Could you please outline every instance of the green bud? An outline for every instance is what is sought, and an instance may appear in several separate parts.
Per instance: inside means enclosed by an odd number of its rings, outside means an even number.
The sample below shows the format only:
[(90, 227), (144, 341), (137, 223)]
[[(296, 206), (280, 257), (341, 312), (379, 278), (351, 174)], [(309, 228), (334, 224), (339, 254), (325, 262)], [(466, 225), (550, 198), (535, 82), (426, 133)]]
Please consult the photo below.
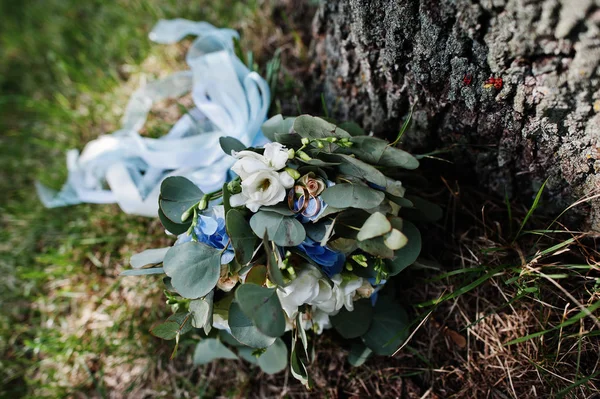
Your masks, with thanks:
[(288, 152), (288, 159), (290, 159), (290, 160), (294, 158), (295, 157), (295, 153), (294, 149), (289, 149)]
[(305, 137), (306, 138), (302, 138), (301, 141), (301, 142), (303, 145), (307, 145), (311, 142), (310, 141), (309, 139)]
[(300, 173), (296, 170), (292, 168), (287, 167), (287, 168), (283, 169), (295, 180), (299, 179), (301, 177)]
[(301, 159), (305, 161), (309, 161), (313, 159), (307, 154), (303, 151), (300, 150), (296, 152), (297, 156)]
[(198, 205), (198, 209), (201, 211), (207, 208), (208, 204), (208, 200), (209, 196), (208, 195), (204, 195), (200, 201)]
[(242, 191), (241, 186), (239, 179), (235, 179), (228, 183), (227, 186), (228, 191), (232, 194), (237, 194), (241, 192)]
[(181, 217), (181, 222), (185, 222), (190, 216), (192, 211), (192, 208), (190, 208), (183, 213)]
[(323, 145), (322, 141), (316, 141), (316, 143), (317, 147), (321, 149), (324, 148), (324, 143)]

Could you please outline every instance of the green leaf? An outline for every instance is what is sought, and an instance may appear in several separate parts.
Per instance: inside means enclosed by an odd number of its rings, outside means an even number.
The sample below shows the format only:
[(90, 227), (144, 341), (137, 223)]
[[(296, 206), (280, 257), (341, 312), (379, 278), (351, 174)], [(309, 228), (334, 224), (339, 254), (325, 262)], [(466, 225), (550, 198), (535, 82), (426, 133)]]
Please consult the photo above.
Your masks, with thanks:
[(189, 180), (180, 176), (175, 176), (171, 177), (167, 177), (161, 184), (160, 195), (162, 199), (169, 201), (190, 201), (196, 199), (196, 203), (203, 196), (203, 192), (193, 183)]
[(221, 255), (220, 251), (205, 244), (196, 242), (189, 242), (172, 247), (167, 253), (163, 263), (163, 267), (167, 276), (171, 277), (171, 283), (178, 293), (185, 298), (193, 299), (203, 297), (209, 293), (216, 285), (220, 276), (220, 261)]
[(222, 198), (224, 210), (224, 214), (227, 215), (231, 208), (230, 202), (231, 194), (228, 187), (228, 183), (224, 183), (222, 189), (222, 194), (223, 192)]
[(379, 160), (378, 165), (386, 167), (398, 168), (396, 167), (412, 170), (419, 168), (419, 161), (412, 155), (407, 152), (391, 146), (387, 146), (380, 159)]
[(244, 150), (248, 147), (237, 139), (233, 137), (229, 136), (223, 136), (219, 138), (219, 141), (221, 148), (227, 155), (232, 156), (232, 151), (238, 152)]
[(278, 141), (275, 136), (276, 133), (286, 134), (290, 133), (290, 131), (296, 118), (292, 117), (284, 118), (280, 114), (272, 117), (268, 120), (262, 125), (262, 132), (269, 140), (274, 142)]
[(403, 209), (403, 213), (410, 217), (411, 221), (412, 220), (431, 222), (435, 222), (439, 220), (443, 217), (443, 212), (440, 206), (434, 203), (419, 197), (415, 196), (407, 195), (406, 198), (408, 200), (413, 204), (413, 209)]
[(275, 374), (282, 371), (286, 368), (287, 364), (288, 351), (287, 347), (281, 338), (277, 338), (273, 344), (267, 348), (267, 350), (257, 359), (257, 363), (263, 372), (270, 375)]
[(238, 287), (235, 293), (235, 297), (237, 302), (246, 316), (250, 318), (255, 326), (263, 333), (271, 337), (280, 337), (285, 331), (285, 317), (278, 297), (275, 289), (263, 287), (248, 283)]
[(157, 325), (150, 330), (151, 334), (159, 338), (166, 340), (170, 340), (175, 339), (179, 330), (179, 324), (173, 321), (168, 321)]
[(264, 206), (259, 209), (262, 211), (274, 212), (284, 216), (291, 216), (295, 215), (295, 213), (289, 209), (289, 208), (286, 202), (286, 204), (281, 203), (273, 206)]
[(354, 342), (351, 347), (350, 352), (348, 356), (348, 360), (350, 364), (354, 367), (359, 367), (364, 364), (367, 359), (369, 358), (372, 353), (372, 351), (361, 342)]
[(164, 228), (171, 233), (175, 235), (179, 235), (184, 233), (188, 230), (192, 223), (191, 219), (185, 223), (176, 223), (167, 218), (163, 211), (159, 208), (158, 212), (159, 218)]
[(394, 251), (385, 244), (384, 237), (377, 237), (362, 241), (358, 241), (358, 247), (364, 251), (374, 256), (384, 258), (391, 259), (394, 255)]
[(161, 185), (161, 192), (159, 200), (159, 205), (160, 209), (169, 220), (177, 225), (183, 222), (181, 219), (184, 213), (201, 199), (203, 195), (202, 191), (188, 179), (178, 176), (166, 178)]
[(263, 238), (263, 244), (267, 257), (267, 268), (268, 272), (269, 280), (279, 286), (286, 286), (284, 278), (280, 268), (280, 264), (278, 254), (276, 254), (276, 248), (274, 249), (271, 242)]
[(250, 270), (246, 276), (245, 283), (252, 283), (261, 286), (266, 283), (267, 273), (267, 267), (264, 265), (254, 265)]
[(258, 360), (255, 354), (256, 349), (249, 347), (243, 346), (238, 348), (237, 353), (238, 351), (238, 356), (244, 360), (254, 365), (257, 365), (258, 361)]
[(172, 315), (167, 318), (167, 322), (173, 322), (177, 323), (179, 327), (178, 330), (180, 336), (190, 331), (192, 327), (192, 314), (189, 312), (179, 312)]
[(232, 301), (229, 311), (229, 316), (228, 321), (232, 336), (238, 341), (243, 344), (253, 348), (267, 348), (275, 342), (276, 338), (268, 336), (259, 331), (250, 318), (247, 317), (241, 309), (238, 303)]
[(368, 331), (373, 317), (373, 308), (369, 299), (361, 299), (354, 302), (354, 311), (348, 311), (344, 306), (337, 315), (330, 316), (331, 323), (338, 333), (344, 338), (348, 339), (360, 337)]
[(298, 220), (292, 217), (283, 216), (279, 213), (259, 211), (250, 218), (250, 225), (254, 233), (259, 237), (264, 237), (266, 232), (269, 239), (273, 241), (280, 246), (296, 246), (303, 242), (306, 236), (304, 228)]
[(294, 378), (301, 382), (306, 388), (311, 389), (312, 382), (308, 374), (307, 368), (297, 354), (296, 343), (295, 338), (292, 343), (292, 350), (290, 356), (290, 370)]
[(397, 303), (385, 296), (380, 296), (374, 308), (374, 313), (371, 325), (368, 331), (363, 335), (363, 339), (366, 345), (375, 353), (379, 355), (393, 355), (408, 336), (408, 327), (409, 325), (408, 316), (403, 308)]
[(252, 258), (257, 242), (257, 238), (254, 234), (249, 224), (242, 213), (232, 208), (226, 215), (226, 229), (234, 248), (236, 260), (243, 265), (248, 263)]
[(394, 251), (394, 258), (385, 261), (390, 275), (393, 276), (399, 273), (417, 260), (421, 250), (421, 235), (417, 227), (409, 221), (404, 220), (402, 232), (408, 240), (405, 246), (398, 250)]
[(344, 122), (339, 124), (338, 126), (353, 136), (361, 136), (365, 135), (365, 130), (356, 123), (352, 121), (347, 121), (349, 122)]
[(385, 215), (379, 212), (375, 212), (367, 219), (361, 228), (357, 235), (357, 240), (362, 241), (376, 237), (382, 236), (388, 233), (392, 230), (392, 226), (388, 219), (387, 219)]
[(336, 208), (349, 208), (370, 209), (376, 207), (384, 200), (385, 196), (383, 192), (372, 189), (366, 186), (356, 184), (342, 183), (330, 187), (324, 190), (320, 197), (328, 204)]
[(351, 156), (343, 154), (336, 154), (325, 156), (325, 161), (337, 161), (341, 163), (337, 167), (340, 173), (357, 177), (358, 178), (363, 179), (374, 184), (382, 187), (386, 187), (387, 183), (386, 177), (383, 173), (373, 166), (361, 160)]
[(212, 338), (208, 338), (200, 341), (196, 347), (194, 354), (193, 361), (194, 365), (202, 365), (207, 364), (217, 359), (237, 359), (237, 356), (233, 352), (217, 339)]
[(196, 328), (203, 328), (205, 333), (208, 334), (212, 327), (213, 303), (214, 291), (211, 291), (206, 297), (199, 299), (191, 301), (189, 305), (189, 311), (192, 312), (192, 326)]
[(166, 248), (149, 249), (144, 251), (140, 253), (134, 254), (130, 259), (130, 265), (135, 269), (139, 269), (145, 266), (152, 265), (160, 264), (163, 260), (166, 253), (170, 247), (164, 247)]
[(132, 269), (126, 270), (120, 273), (119, 276), (132, 276), (147, 275), (160, 274), (164, 274), (165, 272), (163, 268), (150, 268), (148, 269)]
[[(345, 137), (350, 138), (350, 134), (337, 126), (320, 118), (307, 115), (302, 115), (297, 117), (293, 124), (294, 131), (304, 138), (315, 139), (320, 139), (330, 137), (334, 137), (341, 138)], [(339, 146), (334, 143), (324, 143), (325, 147), (323, 150), (329, 152), (335, 151)]]

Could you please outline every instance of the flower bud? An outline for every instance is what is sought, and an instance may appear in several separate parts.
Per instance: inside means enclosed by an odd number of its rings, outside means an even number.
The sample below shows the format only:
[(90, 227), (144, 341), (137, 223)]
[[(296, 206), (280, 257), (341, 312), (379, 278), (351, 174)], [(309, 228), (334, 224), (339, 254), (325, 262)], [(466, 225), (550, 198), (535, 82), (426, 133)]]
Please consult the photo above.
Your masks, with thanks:
[(235, 180), (233, 180), (228, 183), (227, 186), (228, 191), (232, 194), (237, 194), (241, 192), (242, 190), (240, 181), (237, 179)]
[(305, 161), (309, 161), (313, 159), (307, 154), (303, 151), (300, 150), (296, 152), (299, 158)]
[(290, 160), (294, 158), (295, 157), (295, 153), (294, 149), (289, 149), (288, 152), (288, 159), (290, 159)]
[(292, 168), (287, 167), (287, 168), (283, 169), (295, 180), (299, 179), (301, 177), (300, 173), (296, 170)]

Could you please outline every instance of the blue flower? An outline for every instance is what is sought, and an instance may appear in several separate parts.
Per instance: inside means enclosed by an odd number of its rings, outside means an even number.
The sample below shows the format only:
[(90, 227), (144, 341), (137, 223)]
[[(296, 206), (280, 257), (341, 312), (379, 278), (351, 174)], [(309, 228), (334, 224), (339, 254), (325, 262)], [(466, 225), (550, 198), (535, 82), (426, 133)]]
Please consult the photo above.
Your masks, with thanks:
[[(225, 249), (229, 242), (229, 237), (226, 231), (225, 223), (224, 210), (223, 206), (216, 206), (198, 217), (198, 224), (195, 226), (194, 231), (199, 242), (220, 250)], [(221, 258), (221, 264), (229, 264), (234, 258), (234, 253), (230, 246), (223, 254)], [(185, 233), (179, 236), (175, 244), (181, 244), (192, 240), (192, 236)]]
[(345, 263), (345, 255), (342, 253), (334, 251), (326, 246), (321, 246), (320, 243), (314, 241), (307, 236), (306, 239), (297, 247), (301, 250), (311, 259), (320, 266), (321, 270), (330, 278), (336, 274), (339, 274), (342, 270)]

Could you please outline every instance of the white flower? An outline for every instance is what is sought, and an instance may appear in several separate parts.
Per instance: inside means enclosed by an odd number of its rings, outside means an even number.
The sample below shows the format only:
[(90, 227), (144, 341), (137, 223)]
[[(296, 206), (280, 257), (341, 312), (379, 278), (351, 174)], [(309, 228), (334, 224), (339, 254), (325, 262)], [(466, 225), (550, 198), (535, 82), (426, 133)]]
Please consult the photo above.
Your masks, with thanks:
[(267, 143), (264, 147), (264, 156), (252, 151), (246, 151), (234, 152), (231, 154), (239, 160), (234, 163), (231, 169), (243, 180), (255, 173), (262, 170), (266, 170), (277, 171), (285, 167), (288, 159), (288, 153), (284, 146), (279, 143)]
[(353, 311), (353, 302), (356, 290), (362, 286), (363, 282), (363, 278), (357, 278), (350, 280), (344, 280), (340, 274), (334, 275), (331, 280), (334, 284), (332, 288), (330, 283), (323, 278), (321, 272), (310, 266), (298, 273), (297, 277), (287, 286), (277, 291), (283, 309), (289, 318), (292, 319), (297, 315), (298, 307), (304, 304), (313, 305), (313, 321), (315, 318), (315, 312), (321, 312), (327, 315), (333, 315), (338, 313), (342, 307), (346, 307), (349, 311)]
[(222, 264), (221, 267), (220, 277), (217, 283), (217, 288), (225, 292), (229, 292), (235, 287), (239, 280), (239, 277), (237, 273), (230, 275), (229, 272), (229, 265), (225, 264)]
[(294, 183), (294, 179), (286, 172), (277, 172), (270, 170), (259, 170), (245, 178), (242, 178), (242, 192), (234, 195), (230, 198), (230, 202), (231, 206), (235, 207), (244, 205), (253, 212), (257, 212), (261, 206), (265, 206), (274, 205), (284, 200), (286, 196), (286, 189), (291, 188)]
[(264, 149), (264, 156), (268, 162), (269, 166), (275, 170), (279, 170), (285, 167), (288, 160), (288, 152), (286, 148), (282, 144), (274, 142), (265, 144)]

